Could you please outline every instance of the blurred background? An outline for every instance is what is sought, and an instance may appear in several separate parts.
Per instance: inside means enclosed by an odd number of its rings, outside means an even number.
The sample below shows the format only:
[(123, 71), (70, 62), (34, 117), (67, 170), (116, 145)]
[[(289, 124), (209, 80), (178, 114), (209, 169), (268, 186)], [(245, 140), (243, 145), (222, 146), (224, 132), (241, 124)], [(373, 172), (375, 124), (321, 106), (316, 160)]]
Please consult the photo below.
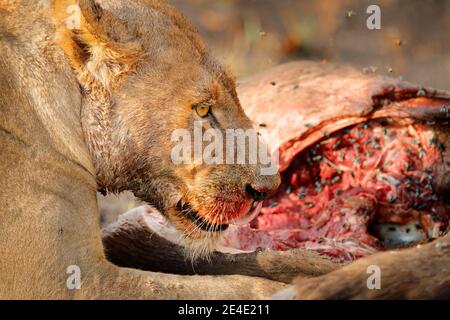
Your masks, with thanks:
[[(239, 78), (268, 68), (281, 62), (296, 59), (309, 59), (351, 64), (359, 68), (399, 77), (402, 76), (407, 80), (442, 89), (450, 89), (450, 0), (249, 0), (168, 0), (187, 16), (199, 30), (214, 54), (230, 67)], [(366, 21), (369, 16), (365, 11), (370, 4), (377, 4), (381, 9), (381, 30), (367, 30)]]
[[(304, 59), (353, 65), (364, 72), (389, 75), (431, 87), (450, 90), (450, 0), (255, 0), (168, 0), (183, 12), (199, 30), (212, 52), (240, 78), (259, 72), (286, 61)], [(114, 221), (119, 213), (123, 213), (141, 203), (127, 193), (118, 196), (98, 197), (103, 225)], [(367, 6), (377, 4), (381, 9), (381, 30), (369, 30), (366, 26), (366, 21), (369, 16), (366, 12)]]

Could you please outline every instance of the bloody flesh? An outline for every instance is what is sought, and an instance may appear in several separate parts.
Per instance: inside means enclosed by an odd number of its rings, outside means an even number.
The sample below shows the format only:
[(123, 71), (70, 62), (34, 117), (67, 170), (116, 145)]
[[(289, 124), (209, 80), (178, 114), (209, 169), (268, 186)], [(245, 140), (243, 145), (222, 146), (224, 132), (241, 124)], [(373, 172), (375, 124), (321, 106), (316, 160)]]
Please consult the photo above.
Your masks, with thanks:
[(280, 250), (299, 248), (315, 250), (333, 257), (348, 260), (362, 257), (389, 246), (389, 233), (397, 226), (408, 226), (405, 230), (414, 234), (423, 241), (442, 235), (447, 228), (450, 215), (450, 202), (446, 197), (435, 194), (433, 188), (433, 180), (442, 157), (443, 145), (435, 138), (431, 123), (416, 123), (406, 120), (384, 119), (362, 123), (332, 134), (324, 133), (325, 138), (299, 154), (282, 174), (282, 183), (276, 195), (265, 202), (261, 214), (248, 226), (231, 229), (224, 237), (223, 245), (242, 250), (253, 250), (259, 247)]

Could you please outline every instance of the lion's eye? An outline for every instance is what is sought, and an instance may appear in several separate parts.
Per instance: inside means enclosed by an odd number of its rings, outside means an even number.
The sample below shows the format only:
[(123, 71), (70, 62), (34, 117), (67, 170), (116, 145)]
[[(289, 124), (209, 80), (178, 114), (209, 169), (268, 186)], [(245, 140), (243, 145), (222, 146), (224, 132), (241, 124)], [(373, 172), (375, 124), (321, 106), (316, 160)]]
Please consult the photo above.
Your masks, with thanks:
[(207, 116), (210, 112), (210, 105), (202, 103), (195, 106), (195, 110), (200, 117), (203, 118)]

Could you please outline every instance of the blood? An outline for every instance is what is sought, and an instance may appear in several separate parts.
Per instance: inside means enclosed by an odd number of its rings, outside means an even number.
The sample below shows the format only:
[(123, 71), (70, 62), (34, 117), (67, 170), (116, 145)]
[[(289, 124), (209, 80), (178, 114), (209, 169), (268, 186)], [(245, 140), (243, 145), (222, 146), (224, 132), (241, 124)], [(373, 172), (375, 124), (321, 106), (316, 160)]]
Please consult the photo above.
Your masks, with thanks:
[(332, 257), (347, 260), (353, 260), (384, 249), (372, 225), (385, 223), (403, 225), (414, 223), (418, 224), (429, 240), (440, 235), (446, 230), (450, 217), (450, 200), (433, 192), (433, 180), (442, 157), (442, 147), (436, 139), (432, 127), (425, 123), (414, 123), (406, 121), (396, 121), (388, 119), (363, 123), (332, 134), (324, 133), (325, 138), (298, 155), (282, 174), (282, 184), (276, 194), (265, 202), (261, 213), (249, 226), (232, 229), (224, 239), (225, 245), (244, 250), (253, 250), (259, 247), (281, 250), (296, 248), (312, 249)]

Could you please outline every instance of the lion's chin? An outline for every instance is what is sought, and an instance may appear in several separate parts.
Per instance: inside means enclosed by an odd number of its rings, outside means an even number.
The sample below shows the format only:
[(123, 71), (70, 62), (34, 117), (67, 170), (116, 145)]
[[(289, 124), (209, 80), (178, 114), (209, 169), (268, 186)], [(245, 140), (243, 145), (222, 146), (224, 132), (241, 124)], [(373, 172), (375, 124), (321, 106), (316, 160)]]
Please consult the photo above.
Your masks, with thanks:
[(246, 201), (241, 205), (239, 211), (229, 215), (234, 217), (229, 221), (223, 222), (221, 219), (213, 218), (209, 221), (195, 210), (189, 203), (180, 200), (171, 208), (167, 210), (163, 213), (165, 220), (176, 230), (178, 241), (177, 242), (186, 248), (185, 252), (186, 256), (192, 260), (199, 258), (208, 258), (212, 252), (216, 251), (218, 243), (229, 226), (229, 224), (234, 224), (238, 225), (247, 224), (260, 212), (262, 203), (254, 201)]

